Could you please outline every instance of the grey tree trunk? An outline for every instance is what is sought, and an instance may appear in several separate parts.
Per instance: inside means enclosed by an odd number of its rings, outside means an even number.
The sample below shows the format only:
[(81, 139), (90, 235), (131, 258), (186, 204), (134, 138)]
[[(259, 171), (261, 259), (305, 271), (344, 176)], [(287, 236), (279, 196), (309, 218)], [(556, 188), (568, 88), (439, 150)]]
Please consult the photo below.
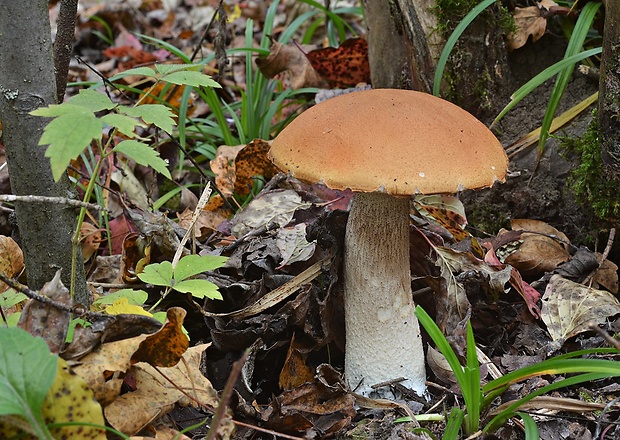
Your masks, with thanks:
[(433, 32), (435, 25), (435, 18), (430, 9), (434, 0), (426, 0), (413, 2), (405, 0), (363, 0), (368, 31), (369, 56), (371, 67), (371, 82), (375, 88), (391, 88), (410, 89), (426, 92), (431, 92), (436, 62), (441, 50), (442, 42), (437, 32)]
[[(44, 147), (37, 145), (47, 121), (42, 118), (28, 115), (31, 110), (57, 102), (50, 25), (46, 0), (28, 2), (12, 1), (0, 1), (0, 118), (3, 123), (4, 138), (12, 190), (14, 194), (64, 197), (72, 197), (67, 177), (56, 184), (53, 179), (49, 161), (44, 155)], [(29, 286), (37, 290), (46, 282), (52, 279), (57, 269), (63, 268), (63, 284), (70, 285), (72, 249), (72, 236), (75, 227), (76, 213), (71, 207), (55, 204), (16, 203), (15, 207)], [(75, 289), (75, 301), (86, 304), (88, 298), (81, 255), (78, 255), (77, 273)]]
[(598, 116), (599, 130), (603, 162), (605, 166), (607, 175), (620, 183), (620, 1), (615, 0), (606, 2), (603, 45), (599, 91)]

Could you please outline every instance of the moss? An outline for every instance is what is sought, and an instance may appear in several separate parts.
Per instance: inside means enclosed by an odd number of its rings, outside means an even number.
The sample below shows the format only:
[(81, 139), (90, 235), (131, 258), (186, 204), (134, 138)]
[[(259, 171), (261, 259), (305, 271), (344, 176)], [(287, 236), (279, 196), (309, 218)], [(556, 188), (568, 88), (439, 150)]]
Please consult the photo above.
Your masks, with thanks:
[(584, 135), (579, 138), (560, 137), (561, 147), (561, 154), (566, 158), (575, 160), (578, 164), (571, 174), (567, 184), (574, 194), (577, 201), (590, 206), (597, 217), (604, 220), (610, 220), (619, 216), (620, 212), (620, 194), (618, 190), (617, 183), (606, 178), (603, 162), (601, 156), (601, 148), (598, 131), (598, 120), (595, 112), (593, 112), (593, 119)]

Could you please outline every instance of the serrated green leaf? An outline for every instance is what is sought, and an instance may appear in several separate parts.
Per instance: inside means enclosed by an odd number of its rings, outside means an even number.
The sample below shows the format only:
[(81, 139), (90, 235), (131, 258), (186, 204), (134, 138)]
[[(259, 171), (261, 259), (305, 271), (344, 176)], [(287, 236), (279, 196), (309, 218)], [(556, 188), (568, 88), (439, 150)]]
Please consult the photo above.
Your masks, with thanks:
[(78, 114), (88, 115), (94, 113), (84, 107), (72, 104), (72, 103), (67, 102), (59, 105), (51, 105), (47, 107), (41, 107), (29, 113), (34, 116), (51, 117), (58, 117), (67, 115)]
[(19, 328), (0, 328), (0, 416), (7, 415), (21, 416), (28, 422), (39, 438), (52, 438), (45, 425), (42, 413), (43, 402), (54, 381), (57, 371), (58, 357), (50, 353), (48, 346), (43, 339), (33, 337), (25, 331)]
[(179, 282), (197, 274), (213, 270), (224, 266), (228, 258), (226, 257), (207, 255), (202, 256), (196, 255), (187, 255), (180, 259), (174, 269), (174, 279)]
[(78, 94), (70, 99), (70, 104), (76, 105), (87, 109), (93, 112), (96, 112), (104, 110), (110, 110), (117, 106), (112, 102), (108, 96), (102, 93), (100, 93), (92, 89), (81, 89)]
[(138, 278), (143, 282), (158, 286), (163, 286), (168, 287), (172, 285), (172, 264), (168, 261), (163, 261), (165, 262), (147, 265), (144, 269), (142, 273), (138, 274)]
[(174, 72), (183, 71), (198, 71), (205, 67), (204, 65), (196, 64), (158, 64), (154, 66), (157, 71), (161, 76), (165, 76), (170, 74)]
[(140, 165), (149, 166), (169, 179), (172, 178), (165, 161), (160, 157), (158, 152), (146, 144), (133, 140), (127, 140), (118, 144), (113, 151), (121, 153), (133, 160)]
[(188, 280), (184, 280), (174, 284), (173, 289), (183, 293), (189, 293), (193, 296), (200, 299), (205, 298), (222, 300), (223, 298), (216, 285), (208, 280), (198, 279), (192, 279)]
[(53, 120), (45, 127), (44, 132), (39, 142), (40, 145), (49, 145), (45, 153), (46, 157), (50, 158), (52, 172), (55, 180), (58, 181), (67, 168), (71, 161), (77, 158), (89, 145), (92, 140), (101, 138), (103, 123), (91, 112), (83, 113), (68, 113)]
[(110, 305), (120, 298), (126, 298), (130, 304), (135, 305), (143, 305), (148, 298), (148, 294), (143, 290), (126, 289), (122, 289), (115, 292), (108, 294), (97, 299), (93, 304), (99, 304)]
[(117, 128), (119, 132), (131, 138), (135, 137), (136, 134), (134, 132), (136, 126), (142, 127), (146, 126), (138, 120), (132, 117), (120, 114), (115, 113), (111, 113), (106, 115), (101, 118), (104, 124)]
[(149, 67), (136, 67), (138, 68), (133, 68), (117, 74), (110, 78), (112, 82), (127, 76), (136, 75), (144, 76), (153, 78), (157, 78), (158, 76), (157, 72), (153, 69)]
[(180, 85), (187, 85), (195, 87), (203, 86), (206, 87), (220, 87), (220, 85), (209, 76), (201, 72), (191, 71), (178, 71), (166, 75), (161, 79), (170, 83)]
[(173, 118), (174, 114), (168, 107), (160, 104), (146, 104), (133, 107), (125, 107), (118, 110), (130, 116), (139, 117), (147, 124), (153, 124), (168, 133), (172, 132), (173, 127), (175, 123)]

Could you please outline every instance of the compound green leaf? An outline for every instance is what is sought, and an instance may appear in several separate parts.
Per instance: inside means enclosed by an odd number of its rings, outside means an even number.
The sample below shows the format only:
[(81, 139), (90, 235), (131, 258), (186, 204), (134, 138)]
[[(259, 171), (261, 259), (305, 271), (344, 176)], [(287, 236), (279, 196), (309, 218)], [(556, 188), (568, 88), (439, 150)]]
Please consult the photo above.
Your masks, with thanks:
[(136, 134), (134, 132), (136, 126), (142, 127), (146, 126), (135, 118), (120, 114), (115, 113), (111, 113), (106, 115), (101, 118), (104, 124), (117, 128), (119, 132), (131, 138), (135, 137)]
[(162, 79), (170, 83), (180, 85), (187, 85), (195, 87), (203, 86), (206, 87), (220, 87), (220, 85), (209, 76), (201, 72), (193, 71), (179, 71), (168, 74)]
[(158, 152), (146, 144), (133, 140), (127, 140), (118, 144), (113, 151), (121, 153), (133, 160), (138, 164), (151, 167), (169, 179), (171, 179), (171, 175), (164, 160), (160, 158)]
[(148, 294), (143, 290), (126, 289), (122, 289), (115, 292), (108, 294), (97, 299), (93, 304), (100, 304), (111, 305), (117, 300), (121, 298), (126, 298), (129, 304), (138, 305), (143, 305), (148, 298)]
[(174, 118), (173, 120), (174, 113), (166, 106), (159, 104), (146, 104), (133, 107), (124, 107), (119, 110), (129, 116), (140, 117), (146, 124), (153, 124), (168, 133), (171, 133), (174, 125)]
[(68, 102), (58, 105), (54, 104), (47, 107), (41, 107), (29, 113), (34, 116), (51, 117), (58, 117), (66, 115), (77, 114), (88, 114), (93, 113), (85, 108), (81, 106)]
[(104, 110), (110, 110), (117, 106), (111, 101), (109, 97), (104, 94), (91, 89), (82, 89), (78, 94), (70, 99), (70, 104), (76, 105), (87, 109), (93, 112), (96, 112)]
[(40, 439), (52, 438), (45, 426), (42, 411), (42, 406), (55, 378), (57, 370), (58, 357), (50, 353), (48, 346), (43, 339), (33, 337), (25, 331), (19, 328), (0, 328), (0, 416), (22, 416)]
[(138, 274), (138, 278), (142, 281), (153, 285), (170, 287), (172, 284), (172, 264), (168, 260), (161, 263), (156, 263), (145, 266), (145, 267), (142, 273)]
[(54, 180), (58, 181), (67, 168), (71, 161), (77, 158), (89, 145), (92, 140), (101, 138), (103, 125), (102, 121), (89, 111), (83, 112), (73, 112), (60, 116), (53, 120), (45, 127), (44, 132), (39, 142), (40, 145), (49, 145), (45, 153), (46, 157), (50, 158)]
[(112, 82), (127, 76), (136, 75), (144, 76), (152, 78), (157, 78), (158, 75), (155, 70), (149, 67), (136, 67), (138, 68), (133, 68), (117, 74), (110, 78)]
[(202, 256), (196, 255), (187, 255), (179, 260), (174, 269), (174, 278), (178, 281), (184, 280), (194, 275), (216, 269), (224, 266), (228, 258), (226, 257), (207, 255)]
[(189, 293), (193, 296), (200, 299), (205, 298), (222, 300), (223, 298), (216, 285), (208, 280), (198, 279), (192, 279), (188, 280), (184, 280), (174, 284), (173, 289), (183, 293)]

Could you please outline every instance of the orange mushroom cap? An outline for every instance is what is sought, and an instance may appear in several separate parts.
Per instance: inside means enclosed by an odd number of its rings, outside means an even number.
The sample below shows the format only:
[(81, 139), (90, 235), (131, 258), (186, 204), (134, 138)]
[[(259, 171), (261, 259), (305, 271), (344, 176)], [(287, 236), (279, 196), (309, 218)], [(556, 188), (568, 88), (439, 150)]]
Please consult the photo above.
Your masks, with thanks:
[(270, 156), (277, 167), (306, 182), (320, 182), (331, 188), (370, 192), (377, 190), (396, 195), (451, 193), (464, 189), (476, 189), (490, 186), (497, 180), (504, 181), (509, 160), (502, 146), (490, 130), (468, 112), (449, 102), (426, 93), (393, 89), (375, 89), (346, 94), (321, 102), (300, 115), (280, 133), (272, 143)]

